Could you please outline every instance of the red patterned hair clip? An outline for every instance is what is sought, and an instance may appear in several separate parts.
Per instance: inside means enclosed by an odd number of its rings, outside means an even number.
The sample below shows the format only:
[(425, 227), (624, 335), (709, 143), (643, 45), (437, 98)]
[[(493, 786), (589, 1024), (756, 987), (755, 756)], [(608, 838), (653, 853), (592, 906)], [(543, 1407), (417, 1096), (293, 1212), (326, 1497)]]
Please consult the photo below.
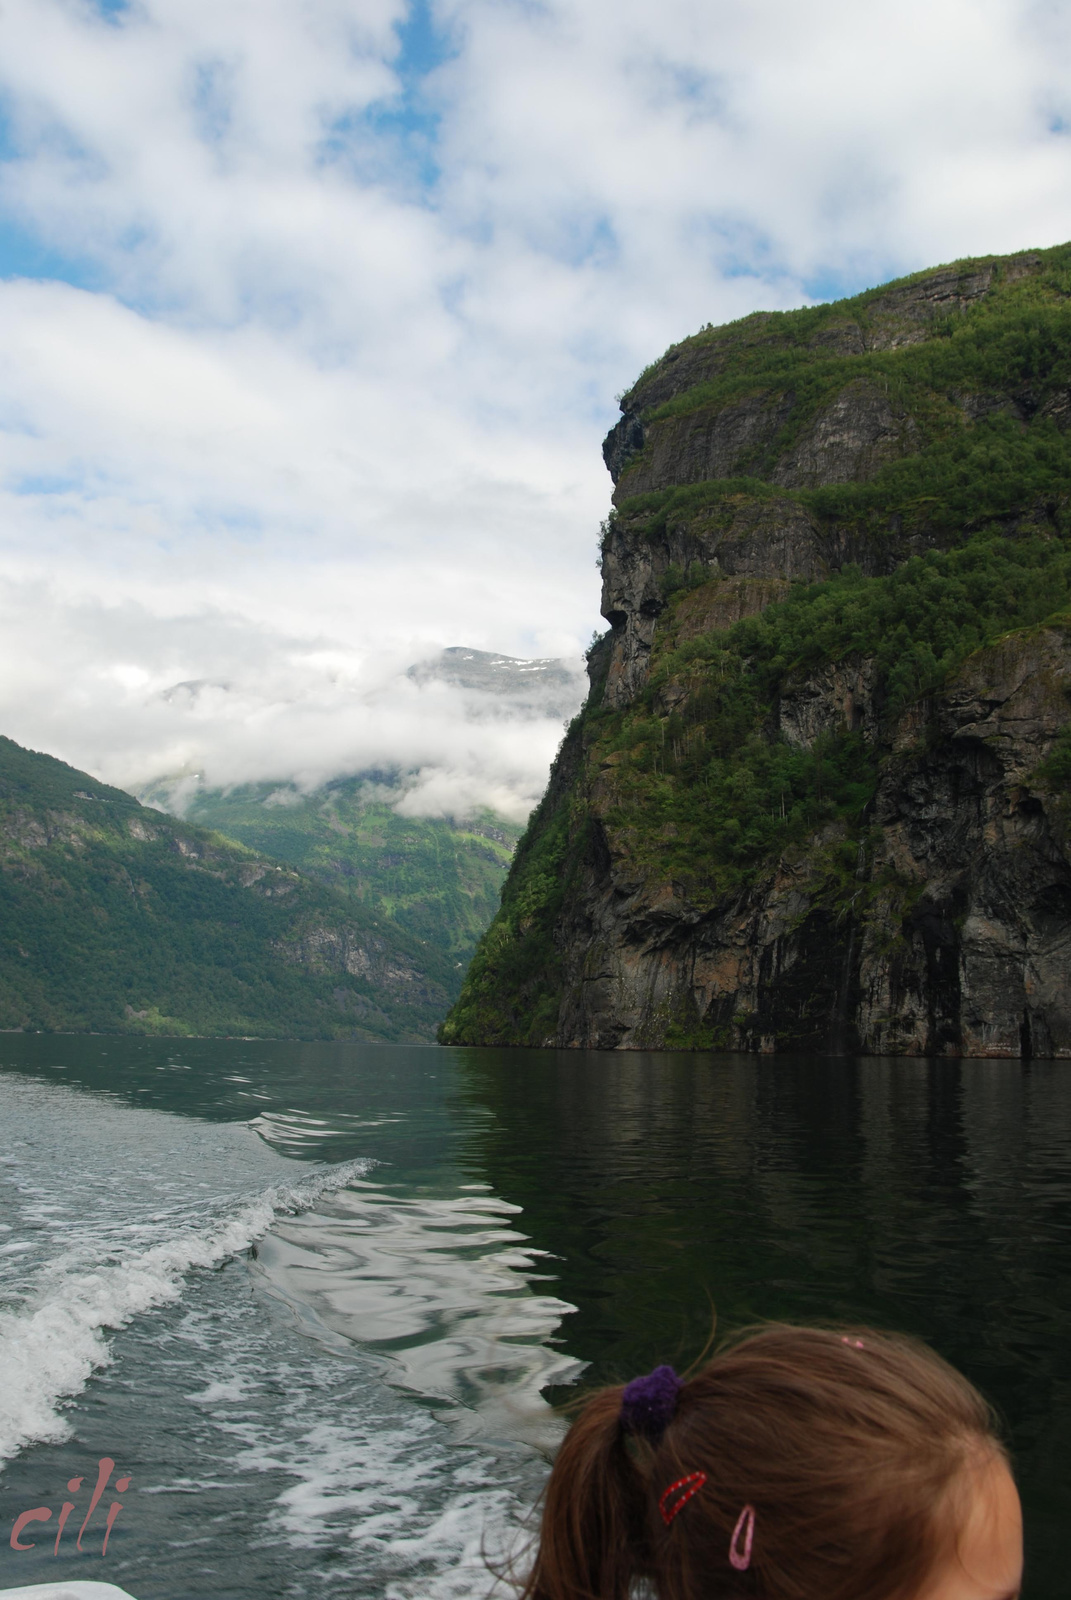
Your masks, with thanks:
[(663, 1521), (667, 1528), (681, 1509), (707, 1483), (707, 1475), (701, 1471), (689, 1474), (670, 1484), (660, 1497), (658, 1504)]

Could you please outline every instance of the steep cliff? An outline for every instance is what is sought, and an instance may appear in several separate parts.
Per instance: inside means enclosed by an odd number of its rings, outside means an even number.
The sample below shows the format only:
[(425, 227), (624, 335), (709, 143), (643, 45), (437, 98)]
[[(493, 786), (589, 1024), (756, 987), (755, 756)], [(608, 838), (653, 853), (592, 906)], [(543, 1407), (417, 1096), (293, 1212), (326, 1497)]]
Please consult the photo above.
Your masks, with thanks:
[(603, 451), (617, 487), (602, 541), (603, 611), (611, 629), (591, 652), (592, 693), (564, 741), (547, 793), (518, 849), (499, 910), (440, 1037), (449, 1042), (1052, 1056), (1071, 1056), (1071, 246), (945, 267), (829, 306), (751, 318), (683, 340), (639, 378)]

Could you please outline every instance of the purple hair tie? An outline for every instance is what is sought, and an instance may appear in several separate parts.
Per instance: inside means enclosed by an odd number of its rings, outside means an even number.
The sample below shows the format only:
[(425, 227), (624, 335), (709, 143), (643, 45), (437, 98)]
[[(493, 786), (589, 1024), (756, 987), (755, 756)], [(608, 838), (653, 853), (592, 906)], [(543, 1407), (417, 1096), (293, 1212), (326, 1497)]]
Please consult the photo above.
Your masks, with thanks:
[(635, 1378), (624, 1387), (620, 1412), (621, 1425), (626, 1431), (656, 1440), (660, 1437), (676, 1413), (682, 1382), (671, 1366), (661, 1365), (647, 1375)]

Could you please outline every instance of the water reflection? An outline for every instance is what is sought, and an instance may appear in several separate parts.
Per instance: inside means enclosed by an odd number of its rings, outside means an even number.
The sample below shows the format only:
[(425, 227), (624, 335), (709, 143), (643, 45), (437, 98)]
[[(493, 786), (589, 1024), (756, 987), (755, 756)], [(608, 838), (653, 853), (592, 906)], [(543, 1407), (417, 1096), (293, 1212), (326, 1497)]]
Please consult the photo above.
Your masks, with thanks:
[(549, 1385), (574, 1381), (580, 1365), (550, 1345), (563, 1316), (573, 1309), (554, 1296), (531, 1290), (540, 1277), (539, 1253), (513, 1225), (518, 1209), (474, 1184), (468, 1193), (402, 1194), (358, 1181), (323, 1205), (277, 1224), (259, 1246), (259, 1264), (275, 1291), (290, 1301), (307, 1330), (389, 1358), (392, 1380), (428, 1400), (466, 1436), (480, 1434), (523, 1440), (548, 1451), (556, 1447), (562, 1427), (541, 1393)]
[(669, 1055), (459, 1051), (458, 1111), (468, 1131), (462, 1161), (502, 1197), (522, 1207), (524, 1232), (559, 1259), (556, 1291), (578, 1310), (563, 1322), (564, 1350), (593, 1364), (586, 1377), (605, 1382), (645, 1370), (658, 1359), (689, 1359), (704, 1345), (714, 1308), (723, 1327), (765, 1317), (866, 1319), (920, 1333), (981, 1384), (1008, 1419), (1028, 1509), (1032, 1596), (1064, 1594), (1058, 1539), (1071, 1521), (1071, 1350), (1071, 1069), (1060, 1063), (795, 1060)]

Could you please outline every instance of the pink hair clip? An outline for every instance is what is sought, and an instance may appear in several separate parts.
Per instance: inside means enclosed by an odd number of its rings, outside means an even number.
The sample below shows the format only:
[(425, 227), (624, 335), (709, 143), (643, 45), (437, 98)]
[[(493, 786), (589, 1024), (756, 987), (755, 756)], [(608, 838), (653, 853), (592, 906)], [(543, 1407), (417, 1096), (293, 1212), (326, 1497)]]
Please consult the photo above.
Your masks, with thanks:
[[(742, 1510), (735, 1526), (729, 1546), (729, 1560), (734, 1569), (743, 1571), (750, 1567), (755, 1521), (755, 1511), (753, 1505), (747, 1504)], [(740, 1546), (740, 1538), (743, 1531), (744, 1537), (742, 1550)]]
[(846, 1335), (841, 1337), (841, 1342), (849, 1346), (859, 1350), (865, 1349), (865, 1345), (863, 1340), (856, 1338), (851, 1338)]
[[(694, 1472), (679, 1479), (667, 1487), (659, 1499), (659, 1508), (664, 1524), (668, 1528), (677, 1514), (683, 1507), (707, 1482), (707, 1475), (702, 1472)], [(678, 1495), (673, 1504), (666, 1506), (673, 1495)]]

